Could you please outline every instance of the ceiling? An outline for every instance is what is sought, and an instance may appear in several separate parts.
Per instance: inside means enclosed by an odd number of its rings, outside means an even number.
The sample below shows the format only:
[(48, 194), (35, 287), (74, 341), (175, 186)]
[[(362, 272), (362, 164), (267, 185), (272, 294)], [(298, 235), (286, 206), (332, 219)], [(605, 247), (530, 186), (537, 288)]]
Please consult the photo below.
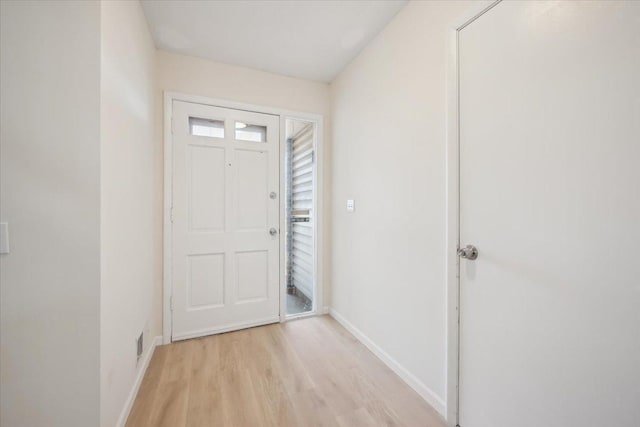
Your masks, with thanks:
[(244, 66), (290, 76), (327, 82), (331, 81), (395, 15), (406, 4), (406, 0), (388, 1), (369, 1), (365, 0), (347, 1), (259, 1), (253, 0), (219, 1), (191, 1), (143, 0), (142, 5), (157, 48), (183, 54), (207, 58), (220, 62)]

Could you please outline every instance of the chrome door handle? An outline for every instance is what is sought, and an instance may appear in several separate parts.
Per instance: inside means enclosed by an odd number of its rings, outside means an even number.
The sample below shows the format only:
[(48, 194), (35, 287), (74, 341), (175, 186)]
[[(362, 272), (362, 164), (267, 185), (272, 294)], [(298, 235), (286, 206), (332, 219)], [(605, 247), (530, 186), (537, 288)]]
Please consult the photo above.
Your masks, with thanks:
[(462, 258), (470, 260), (474, 260), (477, 259), (479, 253), (477, 249), (474, 245), (468, 245), (464, 248), (459, 248), (457, 252), (458, 256)]
[(269, 230), (269, 234), (272, 236), (274, 236), (278, 233), (276, 229), (274, 228), (272, 228)]

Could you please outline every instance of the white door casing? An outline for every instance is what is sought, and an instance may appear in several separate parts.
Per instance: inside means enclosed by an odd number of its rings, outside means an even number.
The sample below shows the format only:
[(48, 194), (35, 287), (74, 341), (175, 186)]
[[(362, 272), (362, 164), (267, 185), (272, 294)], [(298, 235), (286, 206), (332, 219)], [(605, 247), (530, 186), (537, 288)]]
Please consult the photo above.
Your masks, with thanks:
[(460, 369), (459, 424), (463, 427), (598, 427), (606, 425), (640, 425), (640, 267), (636, 251), (640, 236), (640, 2), (502, 2), (459, 31), (460, 244), (475, 244), (480, 251), (477, 261), (460, 261)]
[[(172, 107), (172, 258), (172, 339), (177, 340), (279, 321), (279, 203), (280, 199), (279, 166), (279, 116), (258, 113), (174, 100)], [(266, 127), (266, 142), (244, 141), (235, 138), (237, 123)], [(190, 118), (202, 119), (193, 123), (206, 126), (209, 119), (224, 124), (224, 137), (196, 136), (191, 133)]]

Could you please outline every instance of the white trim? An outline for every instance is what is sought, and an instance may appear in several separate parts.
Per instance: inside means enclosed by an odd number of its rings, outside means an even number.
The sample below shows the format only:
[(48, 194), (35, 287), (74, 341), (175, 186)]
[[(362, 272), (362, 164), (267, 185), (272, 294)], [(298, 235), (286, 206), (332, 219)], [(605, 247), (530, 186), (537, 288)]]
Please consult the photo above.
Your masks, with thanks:
[(315, 142), (314, 154), (315, 152), (314, 185), (315, 222), (314, 249), (315, 262), (314, 265), (314, 296), (313, 307), (316, 312), (320, 312), (320, 308), (324, 308), (324, 263), (323, 259), (324, 241), (323, 235), (324, 229), (324, 163), (324, 121), (322, 116), (316, 122)]
[(126, 401), (124, 407), (116, 424), (117, 427), (124, 427), (129, 416), (147, 369), (154, 353), (156, 347), (162, 343), (163, 337), (161, 336), (155, 336), (142, 360), (142, 365), (139, 370)]
[(171, 343), (172, 320), (171, 306), (172, 284), (172, 230), (171, 215), (173, 195), (172, 186), (172, 178), (173, 174), (172, 161), (173, 156), (172, 151), (172, 103), (173, 99), (171, 95), (165, 92), (164, 97), (164, 137), (163, 141), (164, 155), (164, 205), (163, 228), (163, 343), (167, 344)]
[(199, 96), (169, 91), (164, 92), (165, 99), (196, 103), (246, 111), (281, 116), (289, 116), (292, 118), (299, 118), (305, 120), (319, 120), (324, 117), (319, 114), (295, 111), (274, 107), (237, 102), (229, 100)]
[[(319, 114), (300, 112), (265, 106), (255, 105), (180, 93), (164, 91), (164, 229), (163, 252), (164, 256), (163, 267), (163, 343), (167, 344), (171, 342), (172, 326), (171, 297), (172, 291), (171, 262), (172, 232), (171, 217), (172, 189), (172, 108), (174, 100), (275, 115), (280, 116), (280, 154), (282, 158), (285, 134), (284, 129), (284, 122), (286, 118), (316, 122), (316, 163), (316, 188), (317, 217), (315, 246), (316, 256), (315, 268), (316, 272), (316, 279), (314, 309), (313, 313), (317, 315), (317, 307), (322, 307), (323, 285), (322, 235), (323, 225), (323, 137), (324, 117)], [(280, 270), (280, 321), (285, 321), (286, 302), (284, 293), (286, 293), (286, 282), (283, 278), (284, 270), (283, 266), (284, 246), (286, 240), (280, 232), (280, 253), (281, 257)], [(283, 187), (282, 167), (280, 171), (281, 195), (284, 194)], [(284, 230), (283, 223), (284, 219), (281, 208), (281, 214), (280, 229)], [(281, 196), (281, 207), (285, 201)]]
[(447, 212), (446, 217), (446, 252), (445, 263), (447, 294), (447, 335), (446, 402), (446, 416), (447, 424), (451, 427), (457, 426), (459, 422), (459, 396), (460, 320), (459, 304), (460, 300), (459, 265), (459, 258), (457, 254), (457, 249), (460, 243), (459, 222), (459, 198), (460, 194), (459, 179), (459, 90), (458, 34), (461, 30), (500, 2), (502, 0), (483, 0), (476, 3), (472, 6), (449, 27), (447, 50), (448, 54), (447, 69), (447, 144), (446, 177)]
[(297, 320), (305, 318), (314, 317), (318, 316), (320, 314), (313, 310), (309, 311), (287, 315), (285, 321)]
[(446, 411), (446, 406), (445, 401), (399, 363), (344, 317), (332, 308), (329, 308), (329, 315), (339, 323), (353, 335), (394, 372), (408, 385), (414, 390), (430, 405), (442, 416), (445, 417)]
[(447, 124), (446, 193), (447, 197), (446, 234), (445, 270), (447, 286), (447, 324), (447, 346), (446, 369), (447, 425), (452, 426), (458, 425), (458, 377), (459, 355), (459, 279), (459, 259), (456, 252), (459, 244), (458, 187), (459, 176), (458, 159), (458, 124), (457, 47), (457, 26), (451, 29), (448, 39), (447, 102)]
[(301, 313), (289, 315), (287, 315), (285, 321), (293, 320), (297, 320), (310, 317), (314, 317), (329, 314), (330, 309), (326, 306), (325, 306), (320, 309), (316, 311), (316, 310)]
[(280, 152), (279, 156), (280, 160), (280, 191), (280, 224), (279, 228), (280, 246), (280, 298), (279, 312), (280, 322), (286, 321), (286, 306), (287, 302), (286, 297), (287, 292), (286, 287), (286, 243), (287, 239), (286, 232), (287, 223), (286, 218), (287, 214), (286, 199), (286, 167), (285, 163), (287, 143), (286, 142), (286, 118), (280, 115)]
[(249, 322), (240, 322), (218, 328), (204, 329), (192, 331), (187, 333), (173, 336), (173, 342), (194, 338), (222, 333), (242, 329), (265, 325), (280, 322), (280, 316), (276, 316)]

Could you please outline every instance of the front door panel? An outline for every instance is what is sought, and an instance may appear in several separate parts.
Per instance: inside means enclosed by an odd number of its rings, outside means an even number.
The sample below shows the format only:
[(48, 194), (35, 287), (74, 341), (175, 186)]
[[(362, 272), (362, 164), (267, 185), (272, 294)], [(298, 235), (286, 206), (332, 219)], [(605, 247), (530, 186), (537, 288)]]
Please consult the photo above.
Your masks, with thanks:
[(277, 116), (178, 101), (173, 102), (173, 204), (172, 243), (173, 314), (172, 339), (177, 340), (279, 321), (279, 120)]

